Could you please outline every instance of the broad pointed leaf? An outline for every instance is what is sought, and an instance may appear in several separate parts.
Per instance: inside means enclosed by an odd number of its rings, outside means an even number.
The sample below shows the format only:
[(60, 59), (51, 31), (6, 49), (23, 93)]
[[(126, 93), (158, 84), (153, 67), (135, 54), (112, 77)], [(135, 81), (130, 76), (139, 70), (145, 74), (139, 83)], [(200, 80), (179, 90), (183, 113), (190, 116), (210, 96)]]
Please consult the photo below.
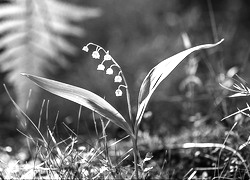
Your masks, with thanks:
[(56, 81), (28, 74), (23, 73), (21, 74), (27, 77), (39, 86), (44, 89), (54, 94), (74, 102), (86, 107), (95, 112), (108, 119), (125, 130), (129, 135), (133, 136), (133, 132), (131, 128), (120, 113), (111, 105), (105, 100), (99, 96), (85, 89), (84, 89), (74, 86)]
[(138, 100), (138, 109), (137, 113), (136, 120), (137, 125), (139, 125), (146, 107), (151, 96), (160, 83), (167, 77), (182, 60), (186, 57), (193, 52), (201, 49), (205, 49), (210, 48), (216, 46), (222, 42), (224, 40), (222, 40), (215, 44), (209, 44), (201, 45), (188, 49), (177, 54), (169, 58), (164, 60), (157, 65), (152, 69), (150, 71), (145, 78), (140, 88)]

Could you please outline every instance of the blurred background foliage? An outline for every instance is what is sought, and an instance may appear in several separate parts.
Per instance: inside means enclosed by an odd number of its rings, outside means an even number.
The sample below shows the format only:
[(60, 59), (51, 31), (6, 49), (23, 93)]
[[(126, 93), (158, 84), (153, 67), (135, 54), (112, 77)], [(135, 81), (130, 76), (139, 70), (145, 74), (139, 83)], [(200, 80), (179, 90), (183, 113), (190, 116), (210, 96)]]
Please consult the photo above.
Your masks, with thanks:
[[(153, 134), (164, 136), (168, 134), (172, 135), (194, 126), (198, 128), (201, 124), (221, 126), (220, 119), (235, 111), (237, 107), (245, 106), (246, 99), (238, 101), (226, 98), (229, 93), (220, 87), (219, 83), (229, 82), (227, 71), (234, 66), (240, 76), (248, 80), (249, 41), (250, 29), (249, 21), (250, 13), (249, 9), (250, 5), (249, 0), (223, 0), (219, 1), (213, 0), (202, 1), (198, 0), (160, 0), (156, 1), (148, 0), (107, 0), (103, 1), (97, 0), (86, 1), (78, 0), (72, 0), (71, 3), (78, 6), (96, 8), (101, 9), (101, 15), (93, 19), (77, 22), (78, 26), (85, 30), (85, 36), (78, 37), (66, 36), (67, 40), (71, 42), (78, 50), (72, 54), (65, 56), (70, 63), (66, 68), (61, 68), (55, 73), (48, 73), (43, 76), (88, 89), (104, 97), (122, 113), (126, 115), (126, 102), (124, 97), (118, 98), (114, 93), (117, 87), (113, 82), (113, 78), (95, 70), (99, 61), (91, 59), (91, 53), (81, 52), (82, 46), (91, 41), (104, 47), (121, 66), (127, 79), (130, 90), (134, 110), (136, 110), (137, 97), (140, 85), (149, 70), (159, 62), (185, 49), (182, 37), (185, 32), (188, 36), (192, 46), (208, 43), (213, 43), (223, 38), (226, 40), (217, 48), (197, 53), (191, 58), (195, 58), (198, 64), (195, 75), (201, 82), (200, 84), (192, 81), (183, 86), (188, 76), (189, 61), (184, 62), (162, 83), (153, 96), (147, 109), (141, 128)], [(35, 99), (37, 103), (28, 113), (37, 124), (43, 98), (49, 101), (49, 122), (53, 125), (57, 111), (60, 111), (58, 125), (61, 129), (65, 130), (62, 122), (66, 123), (72, 129), (76, 130), (79, 106), (41, 90), (32, 94), (31, 99)], [(1, 86), (1, 101), (0, 106), (1, 120), (4, 124), (1, 129), (1, 139), (8, 129), (15, 130), (19, 120), (15, 117), (15, 113), (9, 110), (13, 107)], [(92, 115), (90, 111), (83, 108), (80, 122), (79, 131), (84, 134), (93, 129)], [(116, 136), (120, 131), (112, 125), (108, 128), (111, 135)], [(4, 79), (9, 72), (1, 73), (1, 80), (11, 88), (13, 84), (8, 83)], [(231, 127), (231, 122), (223, 122), (223, 127)], [(42, 123), (46, 121), (45, 113), (43, 113)]]

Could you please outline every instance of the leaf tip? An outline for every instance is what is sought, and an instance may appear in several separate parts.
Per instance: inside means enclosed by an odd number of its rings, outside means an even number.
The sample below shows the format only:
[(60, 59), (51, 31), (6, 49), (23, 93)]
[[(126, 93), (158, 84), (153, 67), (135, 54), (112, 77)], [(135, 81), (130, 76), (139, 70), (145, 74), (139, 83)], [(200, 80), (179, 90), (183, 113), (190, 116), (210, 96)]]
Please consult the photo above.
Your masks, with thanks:
[(19, 73), (23, 76), (29, 77), (29, 74), (25, 73)]
[(217, 41), (216, 45), (221, 44), (224, 40), (224, 38), (222, 39), (218, 42)]

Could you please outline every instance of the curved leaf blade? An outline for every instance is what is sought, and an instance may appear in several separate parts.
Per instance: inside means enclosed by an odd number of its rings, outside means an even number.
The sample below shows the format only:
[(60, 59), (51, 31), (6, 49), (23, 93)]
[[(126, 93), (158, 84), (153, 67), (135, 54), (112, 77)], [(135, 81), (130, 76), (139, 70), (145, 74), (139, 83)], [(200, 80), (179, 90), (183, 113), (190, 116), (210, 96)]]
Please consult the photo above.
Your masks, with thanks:
[(152, 69), (149, 72), (143, 81), (142, 84), (140, 88), (138, 100), (138, 108), (137, 112), (136, 121), (137, 126), (139, 125), (145, 110), (150, 98), (155, 90), (158, 86), (177, 66), (186, 57), (193, 52), (198, 50), (211, 48), (220, 44), (223, 40), (222, 38), (222, 40), (214, 44), (207, 44), (201, 45), (188, 49), (162, 61)]
[(131, 128), (120, 113), (111, 105), (105, 100), (99, 96), (91, 92), (91, 91), (67, 84), (52, 80), (32, 75), (24, 73), (20, 73), (23, 75), (27, 77), (36, 84), (42, 88), (56, 95), (74, 102), (86, 107), (104, 117), (108, 119), (112, 122), (114, 123), (125, 130), (129, 135), (133, 136), (133, 132)]

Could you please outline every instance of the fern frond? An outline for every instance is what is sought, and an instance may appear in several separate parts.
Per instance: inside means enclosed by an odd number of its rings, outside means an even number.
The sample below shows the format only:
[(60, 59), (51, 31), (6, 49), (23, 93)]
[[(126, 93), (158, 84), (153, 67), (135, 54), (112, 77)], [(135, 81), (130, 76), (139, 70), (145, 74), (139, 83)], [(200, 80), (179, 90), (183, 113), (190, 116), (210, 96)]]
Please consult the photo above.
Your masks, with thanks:
[(9, 48), (15, 46), (16, 46), (21, 43), (19, 42), (21, 39), (21, 42), (23, 38), (25, 38), (26, 33), (22, 32), (16, 32), (14, 33), (9, 33), (4, 35), (0, 40), (0, 48), (8, 47)]
[(83, 20), (99, 16), (100, 12), (98, 9), (82, 7), (59, 1), (61, 0), (15, 0), (8, 3), (2, 4), (0, 6), (0, 49), (4, 50), (0, 53), (0, 70), (3, 72), (8, 72), (6, 80), (14, 86), (18, 104), (24, 109), (30, 87), (32, 87), (34, 93), (36, 87), (29, 85), (30, 82), (23, 79), (20, 75), (21, 72), (25, 72), (42, 76), (46, 76), (46, 72), (56, 70), (56, 64), (62, 67), (66, 67), (68, 63), (64, 55), (67, 54), (74, 54), (76, 51), (76, 47), (67, 40), (65, 36), (84, 36), (84, 31), (77, 23)]
[(25, 25), (25, 23), (24, 19), (7, 19), (9, 20), (5, 20), (1, 22), (0, 23), (0, 34), (4, 33), (9, 32), (17, 28), (19, 28)]
[(13, 16), (17, 16), (21, 14), (25, 13), (25, 9), (24, 7), (19, 5), (19, 3), (13, 3), (13, 2), (10, 4), (5, 4), (0, 6), (0, 18), (4, 18)]

